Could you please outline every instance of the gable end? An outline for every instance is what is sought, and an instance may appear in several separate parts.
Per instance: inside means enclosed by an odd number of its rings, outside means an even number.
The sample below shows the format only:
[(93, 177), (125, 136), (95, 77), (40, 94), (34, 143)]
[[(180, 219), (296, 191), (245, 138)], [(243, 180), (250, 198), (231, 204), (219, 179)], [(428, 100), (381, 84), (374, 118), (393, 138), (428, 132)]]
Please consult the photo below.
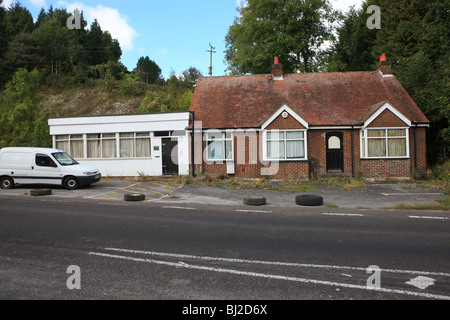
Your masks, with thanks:
[[(286, 105), (285, 105), (277, 111), (263, 124), (261, 128), (262, 130), (269, 129), (309, 129), (309, 124), (302, 118)], [(283, 114), (285, 111), (288, 115), (287, 119), (282, 117)]]
[(386, 103), (381, 107), (364, 123), (364, 127), (402, 127), (406, 126), (410, 127), (412, 125), (410, 120), (393, 107), (388, 103)]

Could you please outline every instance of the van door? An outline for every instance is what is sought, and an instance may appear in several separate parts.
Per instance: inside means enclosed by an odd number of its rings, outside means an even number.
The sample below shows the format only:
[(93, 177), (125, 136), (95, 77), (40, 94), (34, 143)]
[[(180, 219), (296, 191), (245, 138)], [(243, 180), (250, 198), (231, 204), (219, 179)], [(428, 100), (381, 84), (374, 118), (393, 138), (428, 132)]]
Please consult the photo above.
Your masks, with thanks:
[(38, 153), (36, 153), (35, 158), (34, 165), (32, 166), (33, 182), (36, 184), (62, 184), (62, 179), (60, 173), (60, 169), (56, 163), (49, 155)]

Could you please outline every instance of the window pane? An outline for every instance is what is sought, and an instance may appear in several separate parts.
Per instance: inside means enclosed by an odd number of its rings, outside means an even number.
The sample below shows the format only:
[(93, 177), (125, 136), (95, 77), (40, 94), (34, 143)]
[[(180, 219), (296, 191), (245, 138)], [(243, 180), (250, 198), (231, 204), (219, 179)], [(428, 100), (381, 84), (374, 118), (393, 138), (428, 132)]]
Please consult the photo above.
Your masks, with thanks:
[(136, 157), (150, 157), (151, 155), (151, 139), (149, 138), (139, 138), (141, 139), (136, 139)]
[(115, 138), (116, 136), (114, 133), (112, 134), (103, 134), (103, 136), (101, 137), (106, 138)]
[(368, 133), (368, 137), (385, 137), (385, 130), (369, 130), (367, 131)]
[(219, 140), (223, 139), (223, 134), (219, 132), (215, 133), (208, 133), (207, 138), (209, 140)]
[(304, 132), (300, 131), (288, 131), (290, 132), (286, 132), (286, 139), (303, 139), (304, 137)]
[(74, 158), (84, 158), (84, 141), (82, 140), (76, 140), (70, 142), (71, 147), (70, 151), (70, 155)]
[(87, 137), (89, 139), (100, 139), (101, 135), (99, 134), (88, 134)]
[(115, 140), (105, 139), (107, 140), (102, 140), (102, 157), (105, 158), (115, 158), (116, 156), (116, 140), (114, 139)]
[(389, 139), (388, 143), (389, 149), (389, 156), (392, 157), (396, 157), (407, 156), (406, 145), (406, 139)]
[(341, 149), (341, 141), (337, 136), (333, 136), (329, 138), (328, 143), (328, 149)]
[(61, 151), (69, 152), (69, 142), (67, 141), (57, 141), (56, 144), (56, 149), (63, 150)]
[(35, 161), (37, 166), (44, 167), (57, 167), (53, 160), (49, 157), (46, 155), (37, 154), (36, 157)]
[(134, 157), (134, 139), (121, 139), (120, 142), (120, 157), (123, 158), (129, 158)]
[(150, 133), (148, 132), (139, 132), (141, 133), (136, 133), (136, 136), (139, 137), (150, 137)]
[(386, 140), (384, 139), (369, 139), (368, 142), (368, 156), (371, 157), (385, 157), (386, 155)]
[(303, 141), (287, 141), (286, 144), (286, 154), (288, 159), (304, 158), (305, 157), (304, 146)]
[(134, 138), (134, 133), (121, 133), (120, 136), (120, 138)]
[(362, 142), (362, 147), (361, 145), (362, 149), (362, 156), (363, 158), (366, 157), (365, 148), (366, 142), (366, 138), (363, 137)]
[(224, 142), (222, 141), (210, 141), (208, 145), (208, 151), (209, 159), (218, 160), (224, 160), (225, 158)]
[(70, 139), (83, 139), (83, 135), (72, 135), (71, 134)]
[(268, 141), (267, 144), (267, 155), (269, 159), (285, 159), (284, 141), (279, 141), (281, 142), (275, 141)]
[(101, 151), (101, 145), (99, 140), (91, 140), (87, 142), (88, 154), (88, 158), (101, 158), (100, 149)]
[(267, 139), (271, 139), (269, 140), (276, 139), (274, 140), (284, 139), (284, 132), (272, 131), (268, 131), (267, 134)]
[(405, 137), (406, 135), (406, 130), (404, 129), (401, 129), (397, 130), (388, 130), (388, 136), (391, 137)]
[(54, 138), (56, 138), (56, 140), (69, 140), (69, 135), (58, 135)]
[(233, 159), (233, 156), (232, 141), (228, 140), (225, 142), (226, 148), (226, 159)]

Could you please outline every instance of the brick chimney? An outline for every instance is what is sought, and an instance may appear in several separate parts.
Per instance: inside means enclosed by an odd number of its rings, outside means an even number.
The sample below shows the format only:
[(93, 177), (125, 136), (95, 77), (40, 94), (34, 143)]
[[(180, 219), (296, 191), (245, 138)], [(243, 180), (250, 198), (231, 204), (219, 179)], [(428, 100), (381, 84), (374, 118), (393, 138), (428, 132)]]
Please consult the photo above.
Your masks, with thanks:
[(273, 79), (274, 80), (283, 80), (283, 66), (280, 62), (279, 64), (279, 58), (275, 56), (274, 63), (272, 66), (271, 71)]
[(377, 70), (384, 76), (393, 75), (392, 72), (391, 68), (392, 64), (391, 61), (387, 61), (387, 57), (385, 53), (380, 56), (380, 61), (377, 65)]

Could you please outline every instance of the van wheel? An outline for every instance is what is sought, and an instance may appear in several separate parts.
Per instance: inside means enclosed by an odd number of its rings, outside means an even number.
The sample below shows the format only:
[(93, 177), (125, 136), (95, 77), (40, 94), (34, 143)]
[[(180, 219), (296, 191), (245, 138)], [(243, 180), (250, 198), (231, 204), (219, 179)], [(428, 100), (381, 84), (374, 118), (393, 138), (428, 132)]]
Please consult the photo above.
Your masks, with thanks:
[(75, 190), (79, 188), (79, 182), (77, 178), (73, 177), (66, 177), (63, 183), (64, 188), (68, 189), (69, 190)]
[(4, 177), (0, 179), (1, 188), (4, 189), (10, 189), (14, 188), (15, 185), (13, 179), (9, 177)]

